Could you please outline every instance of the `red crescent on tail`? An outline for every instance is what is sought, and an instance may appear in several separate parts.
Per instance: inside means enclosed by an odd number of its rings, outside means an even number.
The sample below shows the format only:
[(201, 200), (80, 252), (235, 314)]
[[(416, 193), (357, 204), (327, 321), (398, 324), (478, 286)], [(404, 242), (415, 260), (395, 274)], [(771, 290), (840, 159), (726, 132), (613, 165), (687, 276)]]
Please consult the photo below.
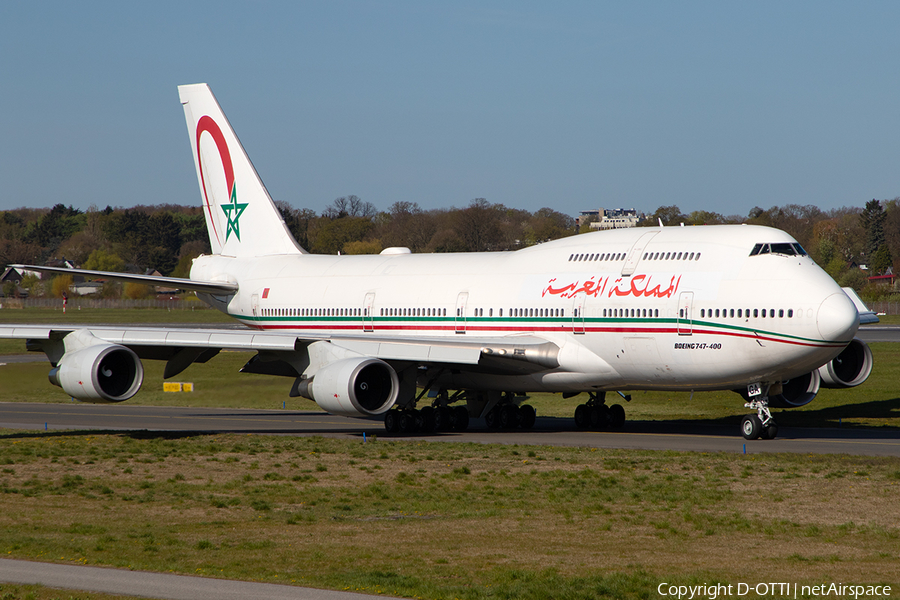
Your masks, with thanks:
[(233, 189), (234, 181), (234, 170), (228, 147), (222, 131), (214, 120), (208, 116), (203, 116), (198, 120), (196, 131), (196, 141), (198, 165), (201, 165), (200, 176), (208, 218), (212, 226), (217, 242), (222, 245), (216, 226), (216, 222), (210, 204), (204, 178), (200, 148), (200, 140), (203, 132), (207, 132), (213, 137), (220, 155), (226, 179), (226, 184), (229, 195)]

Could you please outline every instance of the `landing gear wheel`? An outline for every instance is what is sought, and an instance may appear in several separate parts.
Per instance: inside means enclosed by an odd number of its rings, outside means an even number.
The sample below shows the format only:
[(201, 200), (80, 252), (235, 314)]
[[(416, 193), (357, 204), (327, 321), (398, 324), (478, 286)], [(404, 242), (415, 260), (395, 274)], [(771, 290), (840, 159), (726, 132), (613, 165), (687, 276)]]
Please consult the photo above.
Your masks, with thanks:
[(615, 430), (619, 430), (623, 428), (626, 420), (625, 409), (619, 404), (615, 404), (609, 407), (609, 419), (610, 429)]
[(435, 430), (435, 411), (433, 407), (429, 406), (426, 406), (419, 410), (420, 419), (419, 417), (421, 431), (426, 432), (431, 432)]
[(500, 407), (499, 412), (499, 427), (502, 429), (513, 429), (517, 427), (519, 418), (518, 409), (515, 405), (505, 405)]
[(397, 410), (390, 410), (385, 414), (384, 421), (384, 425), (387, 432), (392, 433), (397, 433), (400, 428), (399, 415)]
[(445, 406), (440, 406), (434, 409), (434, 424), (435, 422), (434, 431), (447, 431), (452, 428), (451, 417), (451, 410)]
[(528, 430), (532, 429), (535, 423), (536, 417), (536, 411), (531, 405), (524, 405), (520, 407), (521, 423), (521, 428)]
[(770, 422), (767, 426), (763, 426), (761, 433), (761, 439), (776, 439), (778, 431), (778, 426), (774, 421), (770, 421)]
[(744, 438), (748, 440), (753, 440), (757, 439), (761, 436), (763, 428), (761, 421), (757, 415), (746, 415), (742, 418), (741, 425), (741, 431)]
[(587, 430), (590, 426), (590, 408), (584, 404), (579, 404), (575, 411), (574, 417), (576, 428), (582, 430)]
[(607, 428), (609, 417), (609, 408), (605, 405), (596, 405), (590, 409), (590, 424), (592, 429), (601, 430)]
[(453, 430), (464, 431), (468, 428), (469, 420), (469, 415), (467, 407), (463, 406), (457, 406), (452, 409), (452, 418)]
[(499, 426), (499, 408), (495, 407), (490, 410), (485, 416), (486, 426), (490, 429), (497, 429)]
[(412, 433), (416, 431), (416, 417), (414, 412), (410, 411), (402, 411), (399, 418), (399, 428), (402, 433)]

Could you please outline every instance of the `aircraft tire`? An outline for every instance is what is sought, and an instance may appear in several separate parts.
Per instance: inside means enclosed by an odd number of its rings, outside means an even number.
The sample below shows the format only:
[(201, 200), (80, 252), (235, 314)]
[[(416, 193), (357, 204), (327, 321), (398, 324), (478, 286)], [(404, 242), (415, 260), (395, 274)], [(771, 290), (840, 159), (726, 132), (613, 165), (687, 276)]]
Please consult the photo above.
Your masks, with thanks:
[(590, 426), (590, 408), (584, 404), (579, 404), (575, 411), (574, 418), (575, 424), (577, 429), (584, 430), (588, 429)]
[(615, 404), (609, 407), (609, 418), (610, 428), (614, 430), (619, 430), (623, 428), (626, 420), (626, 416), (624, 408), (619, 404)]
[(399, 431), (400, 427), (398, 411), (394, 410), (390, 410), (385, 413), (384, 422), (385, 428), (387, 432), (392, 433), (396, 433)]
[(433, 432), (435, 429), (435, 411), (433, 407), (429, 406), (426, 406), (419, 410), (420, 419), (420, 429), (424, 432)]
[(500, 429), (515, 429), (518, 425), (519, 418), (518, 409), (515, 405), (506, 405), (501, 407), (500, 407), (498, 424)]
[(744, 438), (748, 440), (753, 440), (757, 439), (761, 436), (763, 427), (762, 428), (762, 423), (758, 416), (753, 414), (749, 415), (745, 415), (742, 419), (741, 424), (741, 431)]
[(434, 411), (434, 420), (435, 424), (434, 431), (448, 431), (452, 428), (451, 417), (451, 410), (445, 406), (439, 406)]
[(485, 415), (485, 419), (486, 425), (489, 429), (497, 429), (499, 426), (499, 412), (498, 407), (494, 407)]
[(399, 420), (400, 424), (400, 431), (403, 433), (412, 433), (416, 431), (417, 419), (414, 411), (401, 411)]
[(469, 422), (469, 415), (467, 407), (463, 406), (458, 406), (452, 409), (453, 413), (452, 421), (454, 430), (464, 431), (468, 428)]
[(776, 438), (778, 433), (778, 428), (777, 424), (773, 420), (768, 425), (763, 427), (761, 431), (761, 438), (769, 440)]
[(598, 405), (590, 408), (590, 421), (591, 429), (598, 430), (606, 429), (608, 425), (609, 415), (609, 408), (605, 405)]
[(528, 430), (532, 429), (534, 426), (536, 418), (536, 411), (531, 405), (524, 405), (520, 407), (521, 423), (521, 428)]

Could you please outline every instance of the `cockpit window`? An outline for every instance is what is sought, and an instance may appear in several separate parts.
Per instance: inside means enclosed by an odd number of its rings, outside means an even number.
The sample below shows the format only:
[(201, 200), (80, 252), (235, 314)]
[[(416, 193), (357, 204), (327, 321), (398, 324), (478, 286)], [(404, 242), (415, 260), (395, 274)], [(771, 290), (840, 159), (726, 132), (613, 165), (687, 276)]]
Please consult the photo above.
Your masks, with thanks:
[(788, 243), (774, 243), (770, 245), (772, 253), (777, 254), (781, 254), (791, 256), (797, 254), (792, 244)]
[(799, 243), (772, 243), (770, 244), (756, 244), (750, 252), (750, 256), (755, 256), (768, 253), (792, 256), (796, 255), (803, 256), (807, 256), (807, 252), (802, 247)]

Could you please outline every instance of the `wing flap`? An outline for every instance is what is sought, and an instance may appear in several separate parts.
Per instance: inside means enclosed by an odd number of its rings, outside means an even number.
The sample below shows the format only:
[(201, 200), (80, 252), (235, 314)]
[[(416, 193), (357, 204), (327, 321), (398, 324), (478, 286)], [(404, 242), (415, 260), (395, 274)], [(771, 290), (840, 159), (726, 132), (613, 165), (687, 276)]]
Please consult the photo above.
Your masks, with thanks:
[(0, 338), (5, 339), (48, 339), (53, 328), (49, 326), (35, 325), (25, 325), (21, 326), (0, 326)]
[(478, 364), (481, 354), (481, 347), (474, 345), (459, 345), (430, 341), (424, 342), (404, 341), (364, 340), (333, 338), (332, 343), (360, 354), (386, 360), (397, 360), (423, 362), (457, 363), (462, 364)]

